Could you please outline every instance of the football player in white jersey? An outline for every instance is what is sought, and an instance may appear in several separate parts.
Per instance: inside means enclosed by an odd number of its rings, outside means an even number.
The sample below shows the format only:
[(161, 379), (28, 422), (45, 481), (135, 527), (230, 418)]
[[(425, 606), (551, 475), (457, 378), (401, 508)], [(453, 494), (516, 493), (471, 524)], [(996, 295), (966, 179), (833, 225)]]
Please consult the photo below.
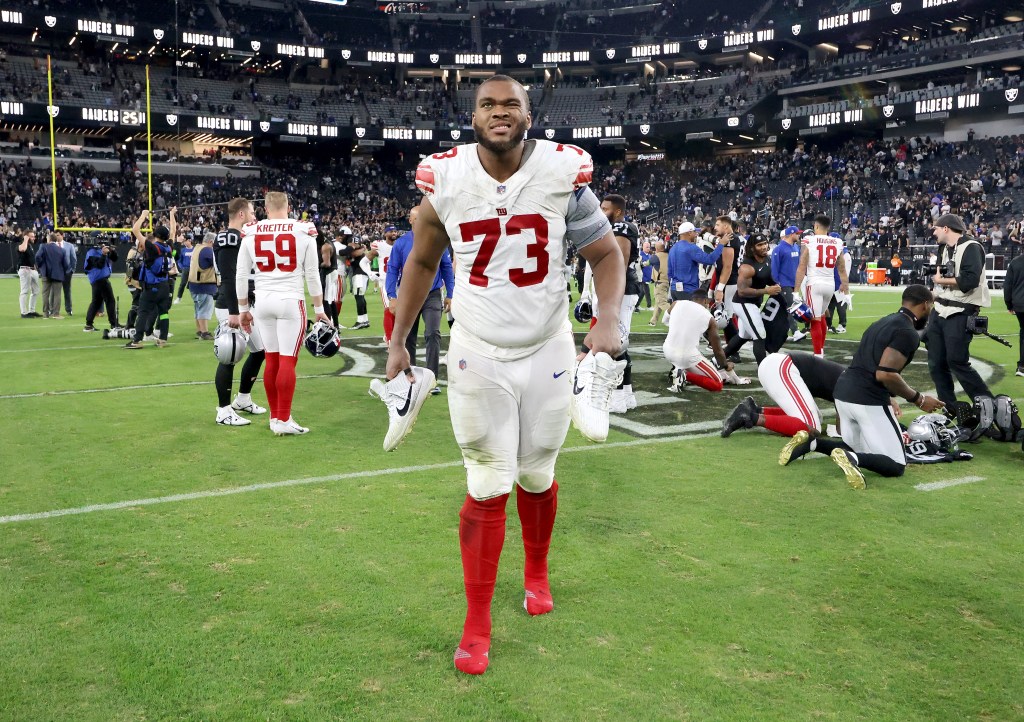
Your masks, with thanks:
[[(457, 261), (453, 312), (458, 321), (452, 328), (448, 357), (449, 403), (452, 426), (467, 468), (468, 494), (460, 513), (460, 539), (467, 607), (463, 634), (453, 660), (463, 673), (482, 674), (489, 663), (491, 604), (506, 525), (505, 505), (515, 486), (525, 551), (524, 606), (532, 616), (554, 609), (546, 566), (557, 503), (554, 464), (570, 424), (570, 401), (574, 394), (583, 398), (595, 415), (601, 413), (607, 435), (607, 402), (625, 364), (613, 360), (621, 348), (617, 314), (605, 314), (586, 337), (591, 352), (574, 374), (574, 351), (563, 266), (569, 240), (593, 267), (597, 295), (603, 308), (620, 308), (625, 276), (624, 260), (596, 197), (589, 188), (593, 166), (589, 154), (575, 146), (525, 139), (531, 124), (528, 95), (520, 83), (506, 76), (492, 76), (478, 87), (472, 121), (477, 141), (426, 158), (417, 169), (416, 182), (424, 195), (414, 227), (414, 244), (405, 264), (393, 334), (405, 339), (435, 278), (441, 256), (451, 242)], [(415, 385), (405, 345), (392, 343), (386, 371), (391, 380), (406, 375), (403, 403), (410, 404)]]
[[(723, 375), (735, 378), (734, 364), (727, 359), (720, 338), (718, 327), (711, 313), (700, 301), (681, 300), (674, 303), (670, 309), (669, 330), (663, 345), (664, 356), (673, 366), (673, 384), (669, 390), (677, 392), (690, 383), (712, 392), (720, 392), (723, 388)], [(700, 352), (700, 340), (706, 336), (708, 340), (719, 367), (725, 371), (721, 373)]]
[[(268, 192), (264, 201), (268, 219), (245, 225), (236, 268), (236, 289), (247, 289), (250, 272), (255, 269), (254, 279), (256, 299), (255, 320), (265, 347), (264, 384), (270, 407), (270, 429), (277, 435), (306, 434), (309, 428), (299, 426), (290, 415), (296, 380), (295, 368), (306, 330), (306, 320), (304, 278), (313, 301), (316, 320), (330, 322), (324, 310), (316, 241), (317, 232), (313, 223), (289, 219), (288, 195), (280, 192)], [(254, 322), (247, 295), (237, 298), (242, 328), (249, 332)]]
[(809, 236), (804, 242), (796, 275), (795, 282), (811, 310), (813, 318), (810, 324), (813, 349), (815, 356), (822, 357), (827, 333), (827, 325), (826, 314), (829, 303), (837, 290), (846, 295), (849, 291), (846, 264), (838, 264), (840, 283), (838, 290), (834, 280), (834, 273), (842, 251), (843, 243), (842, 239), (828, 236), (831, 220), (827, 215), (817, 215), (814, 220), (814, 235)]
[[(384, 330), (384, 343), (389, 345), (394, 321), (394, 316), (390, 310), (384, 281), (392, 248), (392, 243), (398, 232), (394, 226), (389, 226), (384, 239), (372, 243), (368, 252), (361, 261), (368, 276), (377, 286), (382, 301), (383, 309), (382, 319)], [(372, 268), (372, 262), (376, 258), (378, 262), (376, 272)]]

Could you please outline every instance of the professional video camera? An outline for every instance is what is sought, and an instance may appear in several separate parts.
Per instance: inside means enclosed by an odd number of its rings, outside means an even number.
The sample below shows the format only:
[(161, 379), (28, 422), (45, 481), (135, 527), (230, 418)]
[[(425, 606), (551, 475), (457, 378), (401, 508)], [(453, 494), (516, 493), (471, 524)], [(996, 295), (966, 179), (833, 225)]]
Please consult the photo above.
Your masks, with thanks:
[(118, 327), (118, 328), (109, 329), (103, 331), (103, 339), (120, 339), (135, 340), (136, 331), (135, 328)]

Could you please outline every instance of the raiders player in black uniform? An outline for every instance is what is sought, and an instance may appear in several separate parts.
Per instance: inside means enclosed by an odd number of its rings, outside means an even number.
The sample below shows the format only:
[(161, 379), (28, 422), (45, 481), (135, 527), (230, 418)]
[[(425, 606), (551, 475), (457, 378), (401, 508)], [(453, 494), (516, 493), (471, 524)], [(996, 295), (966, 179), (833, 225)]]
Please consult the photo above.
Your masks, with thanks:
[[(742, 262), (738, 267), (732, 306), (738, 325), (738, 333), (729, 340), (725, 350), (727, 358), (736, 354), (747, 340), (753, 341), (754, 354), (758, 365), (768, 353), (779, 349), (785, 340), (785, 333), (779, 338), (778, 326), (785, 328), (787, 311), (781, 304), (781, 287), (773, 279), (770, 266), (768, 238), (761, 234), (753, 234), (746, 244)], [(767, 348), (771, 328), (771, 348)], [(765, 297), (764, 306), (762, 311), (762, 303)]]
[[(636, 274), (635, 269), (639, 260), (639, 231), (635, 224), (625, 219), (626, 203), (623, 196), (615, 194), (611, 194), (604, 197), (601, 204), (601, 209), (612, 225), (612, 231), (623, 255), (626, 267), (626, 278), (622, 303), (619, 313), (620, 331), (623, 335), (622, 340), (622, 353), (615, 360), (627, 360), (622, 382), (613, 392), (609, 405), (610, 413), (623, 413), (637, 406), (631, 380), (631, 359), (628, 352), (629, 332), (634, 310), (643, 292), (643, 286)], [(599, 308), (598, 312), (603, 314), (604, 310)]]
[(902, 397), (926, 412), (936, 411), (945, 405), (937, 399), (911, 388), (899, 373), (911, 362), (920, 342), (919, 331), (923, 330), (933, 305), (933, 295), (924, 285), (910, 285), (903, 292), (901, 309), (875, 322), (865, 331), (850, 366), (838, 379), (834, 393), (843, 441), (811, 437), (805, 432), (798, 432), (780, 452), (779, 462), (784, 465), (812, 451), (828, 454), (843, 471), (851, 487), (861, 490), (866, 486), (860, 468), (866, 468), (886, 477), (902, 477), (907, 462), (901, 430), (891, 406), (890, 397)]
[[(336, 328), (340, 328), (338, 315), (340, 310), (337, 303), (328, 297), (328, 287), (327, 277), (339, 270), (339, 257), (333, 240), (327, 238), (322, 227), (318, 231), (317, 241), (320, 261), (318, 269), (321, 282), (321, 287), (324, 291), (324, 304), (325, 312)], [(343, 284), (344, 280), (337, 275), (337, 284)]]
[(356, 330), (366, 329), (370, 327), (368, 316), (366, 297), (366, 292), (369, 282), (369, 278), (362, 262), (367, 252), (367, 245), (360, 240), (353, 243), (350, 258), (350, 264), (352, 276), (352, 285), (353, 295), (355, 299), (357, 314), (356, 324), (352, 328)]
[[(221, 279), (215, 305), (215, 311), (219, 324), (227, 324), (235, 328), (240, 328), (235, 281), (236, 266), (243, 226), (256, 220), (251, 201), (241, 198), (234, 198), (228, 204), (229, 227), (217, 234), (214, 244), (215, 260)], [(217, 424), (229, 426), (242, 426), (250, 424), (249, 420), (238, 415), (238, 411), (254, 414), (264, 414), (268, 410), (252, 401), (251, 392), (264, 361), (265, 353), (257, 336), (250, 336), (250, 352), (242, 368), (238, 394), (232, 403), (230, 396), (234, 373), (234, 365), (219, 364), (215, 376), (215, 385), (218, 397)], [(255, 299), (250, 281), (250, 304), (254, 304)]]

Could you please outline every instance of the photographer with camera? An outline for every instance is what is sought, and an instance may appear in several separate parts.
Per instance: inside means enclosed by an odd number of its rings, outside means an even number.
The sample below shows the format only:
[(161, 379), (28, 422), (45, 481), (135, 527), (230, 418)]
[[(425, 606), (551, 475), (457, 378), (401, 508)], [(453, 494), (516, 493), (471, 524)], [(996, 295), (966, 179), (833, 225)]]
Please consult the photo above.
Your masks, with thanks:
[(954, 375), (971, 400), (980, 395), (992, 397), (991, 391), (970, 363), (969, 348), (973, 333), (979, 322), (988, 320), (978, 316), (980, 308), (991, 306), (989, 290), (985, 282), (985, 250), (975, 238), (965, 236), (966, 229), (961, 217), (950, 213), (937, 218), (933, 226), (933, 234), (940, 245), (937, 270), (933, 277), (935, 305), (929, 319), (925, 336), (930, 376), (936, 386), (938, 397), (951, 409), (957, 407), (953, 381)]
[(177, 226), (176, 215), (177, 207), (170, 208), (170, 229), (164, 226), (155, 227), (151, 236), (141, 234), (141, 228), (150, 212), (144, 208), (133, 227), (133, 234), (136, 238), (138, 251), (144, 256), (140, 276), (142, 290), (140, 295), (134, 339), (123, 348), (132, 350), (144, 348), (142, 341), (150, 323), (154, 328), (157, 348), (166, 346), (169, 328), (169, 313), (172, 302), (170, 269), (173, 262), (169, 239), (175, 236)]
[(1024, 255), (1019, 255), (1009, 264), (1003, 285), (1004, 301), (1009, 313), (1016, 315), (1020, 327), (1019, 340), (1019, 358), (1016, 370), (1016, 376), (1024, 377)]
[(114, 293), (110, 280), (113, 264), (118, 258), (116, 250), (104, 243), (98, 243), (87, 252), (85, 258), (85, 268), (88, 279), (92, 287), (92, 299), (87, 311), (84, 332), (91, 332), (95, 330), (93, 323), (98, 311), (105, 306), (107, 318), (112, 329), (119, 326), (118, 317)]

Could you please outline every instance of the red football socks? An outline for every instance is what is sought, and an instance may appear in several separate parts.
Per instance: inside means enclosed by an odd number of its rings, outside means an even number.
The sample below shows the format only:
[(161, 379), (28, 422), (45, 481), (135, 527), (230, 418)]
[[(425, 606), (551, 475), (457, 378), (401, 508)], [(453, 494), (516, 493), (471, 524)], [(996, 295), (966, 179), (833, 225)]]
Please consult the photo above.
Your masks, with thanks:
[(827, 331), (827, 320), (823, 317), (818, 319), (813, 319), (810, 324), (812, 343), (814, 353), (819, 355), (823, 353)]
[(278, 411), (277, 377), (278, 373), (280, 354), (276, 352), (265, 352), (265, 365), (263, 378), (265, 391), (270, 409), (270, 419), (287, 420), (287, 417), (283, 419), (279, 416)]
[(389, 309), (385, 308), (383, 314), (384, 342), (390, 344), (395, 319), (393, 314)]
[(279, 365), (276, 382), (278, 410), (280, 414), (277, 418), (281, 421), (287, 421), (291, 416), (291, 409), (296, 383), (296, 370), (297, 357), (279, 354)]
[(701, 361), (695, 367), (700, 373), (687, 370), (685, 374), (687, 382), (705, 389), (712, 392), (720, 392), (723, 388), (723, 382), (719, 374), (709, 362), (705, 361)]
[(769, 413), (769, 409), (765, 407), (764, 414), (764, 425), (766, 429), (785, 436), (791, 437), (800, 431), (808, 431), (807, 424), (802, 420), (782, 414)]
[(525, 556), (524, 580), (525, 596), (524, 606), (530, 615), (540, 615), (552, 611), (553, 603), (549, 584), (547, 559), (553, 527), (557, 511), (557, 480), (548, 490), (538, 493), (529, 493), (517, 485), (517, 504), (519, 517), (521, 522)]
[(456, 668), (467, 674), (482, 674), (488, 666), (491, 626), (491, 603), (495, 586), (499, 559), (504, 541), (506, 517), (505, 510), (508, 494), (478, 502), (468, 495), (460, 512), (459, 532), (467, 610), (462, 639), (453, 659)]

